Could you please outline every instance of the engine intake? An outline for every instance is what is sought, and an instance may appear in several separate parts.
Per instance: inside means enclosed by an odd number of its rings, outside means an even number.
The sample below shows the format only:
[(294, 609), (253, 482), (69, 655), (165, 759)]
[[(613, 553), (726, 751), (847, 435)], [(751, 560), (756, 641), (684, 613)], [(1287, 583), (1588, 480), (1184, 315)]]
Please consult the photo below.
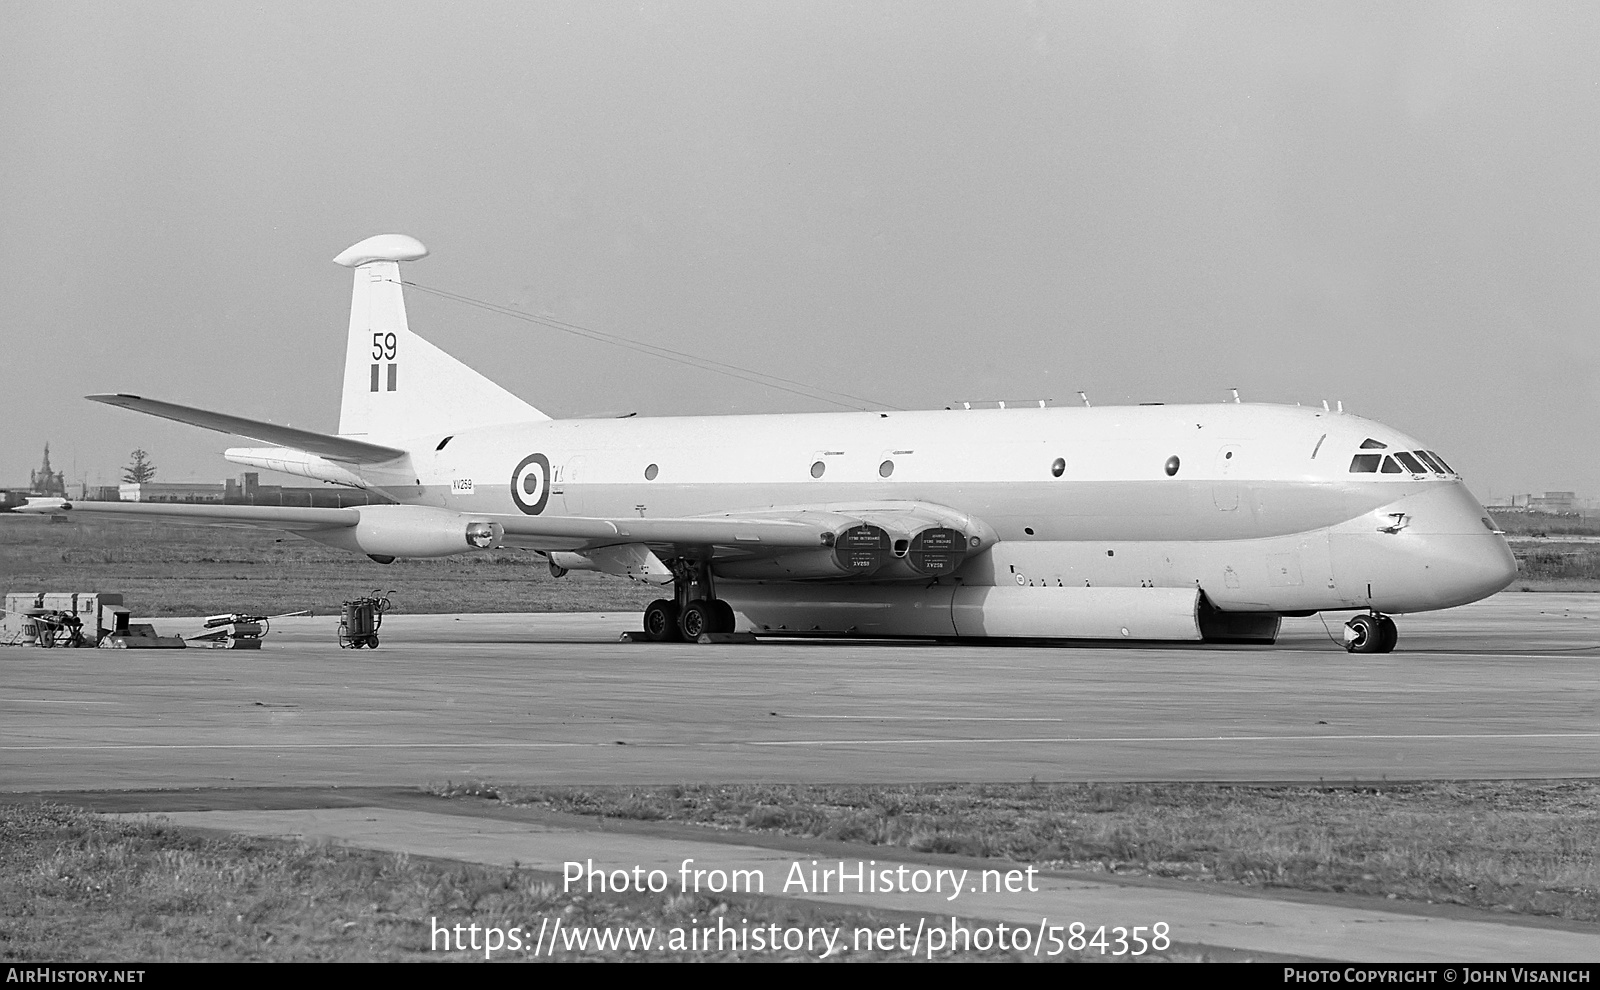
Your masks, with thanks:
[(833, 552), (834, 560), (845, 573), (854, 576), (863, 576), (871, 574), (887, 563), (891, 555), (891, 541), (888, 533), (878, 526), (863, 524), (846, 530), (835, 537)]
[(917, 533), (912, 538), (906, 560), (910, 567), (919, 574), (935, 576), (953, 573), (963, 561), (966, 555), (967, 540), (965, 534), (952, 528), (940, 527), (927, 529)]

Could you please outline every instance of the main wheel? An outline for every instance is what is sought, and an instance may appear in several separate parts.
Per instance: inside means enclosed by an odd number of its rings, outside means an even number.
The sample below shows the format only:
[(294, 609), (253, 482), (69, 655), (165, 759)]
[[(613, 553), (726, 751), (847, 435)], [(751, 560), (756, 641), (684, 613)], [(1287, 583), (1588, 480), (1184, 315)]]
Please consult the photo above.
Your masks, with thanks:
[(1379, 651), (1382, 633), (1379, 617), (1368, 614), (1362, 614), (1354, 617), (1346, 624), (1345, 641), (1347, 652), (1354, 653), (1375, 653)]
[(667, 642), (679, 639), (679, 622), (678, 607), (675, 602), (664, 600), (654, 600), (647, 608), (644, 614), (643, 627), (645, 633), (650, 640), (656, 642)]
[(715, 631), (717, 622), (714, 606), (703, 599), (698, 599), (688, 603), (683, 609), (679, 619), (679, 628), (685, 640), (689, 642), (697, 642), (700, 636), (705, 633)]
[(1393, 651), (1398, 641), (1398, 629), (1392, 618), (1384, 616), (1380, 618), (1379, 645), (1377, 652), (1386, 654)]
[(712, 604), (717, 622), (713, 631), (723, 633), (731, 633), (735, 631), (736, 625), (736, 620), (732, 606), (724, 600), (718, 599)]

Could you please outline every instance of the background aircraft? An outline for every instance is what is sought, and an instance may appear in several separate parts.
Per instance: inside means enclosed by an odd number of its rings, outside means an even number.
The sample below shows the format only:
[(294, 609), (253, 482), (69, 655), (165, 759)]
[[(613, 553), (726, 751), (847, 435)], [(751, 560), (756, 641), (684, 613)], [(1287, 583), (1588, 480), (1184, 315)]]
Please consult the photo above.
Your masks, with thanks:
[(1325, 409), (1252, 404), (982, 409), (556, 421), (409, 331), (399, 268), (428, 254), (419, 241), (381, 234), (354, 245), (334, 260), (355, 270), (339, 433), (326, 435), (125, 394), (89, 396), (95, 400), (273, 445), (227, 450), (228, 460), (376, 492), (391, 504), (330, 508), (38, 501), (27, 510), (273, 527), (384, 562), (515, 546), (545, 554), (554, 573), (590, 568), (674, 589), (645, 612), (644, 631), (656, 641), (732, 632), (940, 637), (966, 636), (1272, 642), (1282, 616), (1355, 609), (1344, 636), (1352, 652), (1387, 652), (1398, 638), (1389, 614), (1447, 608), (1501, 591), (1517, 573), (1511, 552), (1480, 505), (1441, 456), (1383, 424)]

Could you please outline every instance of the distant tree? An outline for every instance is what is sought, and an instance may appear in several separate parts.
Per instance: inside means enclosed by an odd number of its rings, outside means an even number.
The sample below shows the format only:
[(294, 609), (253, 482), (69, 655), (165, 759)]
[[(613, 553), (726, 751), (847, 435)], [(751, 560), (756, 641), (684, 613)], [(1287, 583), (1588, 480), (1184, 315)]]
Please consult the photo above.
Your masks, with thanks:
[(142, 484), (152, 481), (156, 473), (156, 466), (148, 460), (148, 454), (143, 449), (135, 449), (131, 454), (132, 462), (124, 468), (123, 481), (127, 483)]

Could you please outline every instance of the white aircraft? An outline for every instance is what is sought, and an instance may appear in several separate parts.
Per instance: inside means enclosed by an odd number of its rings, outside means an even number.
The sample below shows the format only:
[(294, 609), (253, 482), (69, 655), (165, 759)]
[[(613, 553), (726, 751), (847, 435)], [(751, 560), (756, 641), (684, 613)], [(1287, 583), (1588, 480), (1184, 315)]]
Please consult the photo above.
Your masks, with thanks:
[(554, 574), (589, 568), (674, 589), (646, 610), (643, 630), (652, 640), (697, 639), (709, 633), (1273, 642), (1282, 616), (1353, 610), (1344, 638), (1351, 652), (1388, 652), (1398, 640), (1391, 614), (1449, 608), (1493, 595), (1513, 579), (1517, 566), (1501, 534), (1449, 464), (1420, 442), (1371, 420), (1322, 409), (1256, 404), (1170, 405), (567, 420), (550, 418), (408, 330), (399, 265), (425, 257), (424, 245), (404, 235), (380, 235), (355, 244), (334, 260), (355, 270), (339, 433), (331, 436), (123, 394), (89, 396), (98, 401), (274, 445), (226, 450), (229, 461), (377, 492), (394, 503), (340, 508), (37, 501), (22, 510), (271, 527), (386, 562), (515, 546), (544, 554)]

